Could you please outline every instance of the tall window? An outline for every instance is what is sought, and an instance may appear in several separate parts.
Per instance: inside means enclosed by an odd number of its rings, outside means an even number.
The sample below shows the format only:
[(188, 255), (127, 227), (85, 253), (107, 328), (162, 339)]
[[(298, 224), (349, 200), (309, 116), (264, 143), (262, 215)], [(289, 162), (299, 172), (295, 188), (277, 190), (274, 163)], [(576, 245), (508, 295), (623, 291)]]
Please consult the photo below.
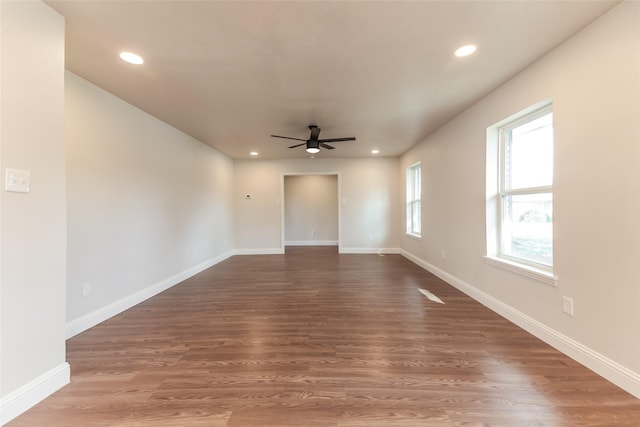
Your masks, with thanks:
[(531, 112), (517, 117), (498, 126), (499, 178), (497, 200), (497, 256), (515, 262), (549, 271), (553, 265), (553, 120), (552, 107), (550, 104)]
[(421, 170), (420, 163), (417, 163), (407, 168), (406, 195), (406, 217), (407, 221), (406, 232), (411, 235), (419, 237), (421, 234)]

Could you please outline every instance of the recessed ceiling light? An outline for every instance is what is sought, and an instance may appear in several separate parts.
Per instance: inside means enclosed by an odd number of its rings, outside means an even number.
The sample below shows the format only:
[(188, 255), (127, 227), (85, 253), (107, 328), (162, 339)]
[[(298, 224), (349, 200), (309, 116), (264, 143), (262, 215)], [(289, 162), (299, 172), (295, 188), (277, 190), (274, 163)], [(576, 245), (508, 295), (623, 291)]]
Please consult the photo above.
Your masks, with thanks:
[(466, 45), (459, 48), (455, 51), (455, 56), (460, 57), (464, 57), (473, 54), (477, 49), (478, 48), (474, 45)]
[(379, 150), (377, 149), (373, 149), (372, 151), (371, 149), (371, 154), (378, 154), (379, 152)]
[(249, 153), (251, 154), (249, 155), (254, 156), (258, 156), (259, 153), (255, 151), (253, 151)]
[(125, 61), (132, 64), (139, 65), (144, 63), (144, 60), (138, 55), (134, 53), (130, 52), (121, 52), (120, 54), (120, 58)]

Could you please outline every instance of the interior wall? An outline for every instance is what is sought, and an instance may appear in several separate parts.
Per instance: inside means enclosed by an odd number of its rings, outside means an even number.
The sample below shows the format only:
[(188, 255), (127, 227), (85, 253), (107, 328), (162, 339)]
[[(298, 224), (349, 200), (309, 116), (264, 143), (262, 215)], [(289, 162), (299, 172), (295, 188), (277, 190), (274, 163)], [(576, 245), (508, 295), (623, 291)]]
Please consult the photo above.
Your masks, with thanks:
[(312, 245), (338, 245), (338, 175), (290, 175), (284, 177), (284, 197), (285, 245), (307, 246)]
[(42, 399), (69, 381), (69, 367), (65, 360), (64, 317), (66, 276), (65, 155), (63, 123), (64, 101), (64, 19), (42, 2), (2, 2), (0, 4), (1, 74), (0, 83), (1, 100), (0, 119), (0, 159), (3, 182), (6, 168), (30, 171), (30, 191), (26, 193), (6, 192), (3, 184), (0, 193), (0, 293), (0, 322), (1, 326), (0, 361), (0, 422), (4, 423), (37, 401), (28, 392), (35, 392)]
[[(552, 336), (557, 332), (569, 346), (596, 359), (602, 355), (607, 365), (627, 379), (640, 396), (640, 340), (635, 339), (640, 321), (640, 229), (637, 222), (640, 214), (640, 125), (640, 2), (624, 2), (552, 51), (402, 156), (401, 177), (409, 165), (421, 160), (423, 177), (423, 236), (421, 240), (403, 237), (402, 248), (408, 253), (499, 305), (503, 304)], [(485, 263), (485, 152), (487, 127), (548, 97), (553, 99), (555, 143), (554, 200), (554, 271), (558, 279), (558, 287), (546, 285)], [(573, 318), (562, 311), (562, 296), (573, 298), (575, 311)]]
[[(340, 248), (341, 252), (372, 252), (397, 250), (400, 243), (399, 222), (402, 203), (397, 190), (400, 186), (397, 158), (346, 159), (317, 159), (257, 160), (236, 161), (234, 165), (235, 237), (237, 253), (283, 253), (282, 238), (283, 233), (282, 222), (283, 208), (281, 204), (283, 175), (304, 174), (340, 174)], [(252, 199), (245, 199), (245, 194), (252, 194)]]
[(234, 246), (232, 189), (233, 185), (233, 162), (227, 157), (70, 72), (66, 72), (66, 121), (68, 180), (68, 275), (67, 321), (71, 323), (115, 304), (125, 308), (132, 295), (163, 289), (187, 275), (230, 255)]

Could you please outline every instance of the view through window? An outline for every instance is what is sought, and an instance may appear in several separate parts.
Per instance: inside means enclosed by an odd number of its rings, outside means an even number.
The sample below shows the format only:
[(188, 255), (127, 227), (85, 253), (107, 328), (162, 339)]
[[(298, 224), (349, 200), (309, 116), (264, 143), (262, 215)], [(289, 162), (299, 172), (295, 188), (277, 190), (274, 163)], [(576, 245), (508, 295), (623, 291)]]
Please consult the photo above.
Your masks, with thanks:
[(553, 118), (551, 105), (519, 118), (499, 128), (500, 157), (499, 222), (499, 255), (505, 257), (549, 267), (553, 265)]

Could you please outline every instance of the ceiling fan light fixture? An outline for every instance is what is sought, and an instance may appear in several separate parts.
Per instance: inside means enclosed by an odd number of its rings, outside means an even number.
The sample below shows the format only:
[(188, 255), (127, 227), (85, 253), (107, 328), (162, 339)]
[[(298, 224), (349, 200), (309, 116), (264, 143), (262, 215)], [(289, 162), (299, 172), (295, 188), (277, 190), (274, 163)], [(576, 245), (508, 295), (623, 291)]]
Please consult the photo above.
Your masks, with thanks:
[(320, 144), (318, 140), (317, 141), (317, 136), (316, 134), (316, 139), (311, 139), (307, 141), (306, 150), (308, 153), (313, 154), (320, 152)]

